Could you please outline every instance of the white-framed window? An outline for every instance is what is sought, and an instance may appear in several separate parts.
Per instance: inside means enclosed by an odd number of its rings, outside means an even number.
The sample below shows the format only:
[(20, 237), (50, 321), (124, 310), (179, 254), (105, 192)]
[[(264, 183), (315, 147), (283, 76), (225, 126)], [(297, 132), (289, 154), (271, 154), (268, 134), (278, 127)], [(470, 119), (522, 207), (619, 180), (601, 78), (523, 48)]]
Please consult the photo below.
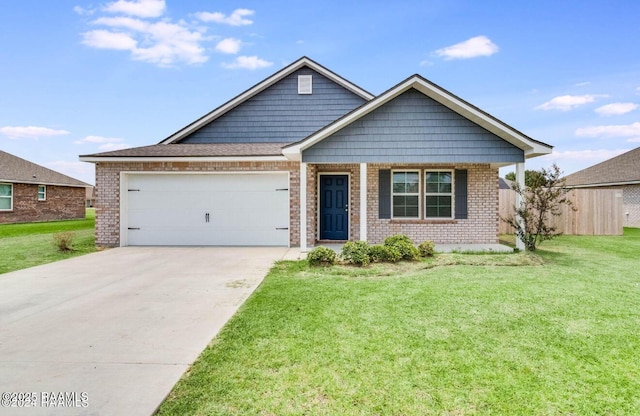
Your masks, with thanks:
[(13, 208), (13, 185), (11, 184), (0, 183), (0, 211), (11, 211)]
[(38, 188), (38, 201), (45, 201), (46, 199), (46, 186), (44, 185), (39, 185)]
[(454, 214), (454, 200), (453, 195), (454, 190), (453, 183), (454, 176), (452, 170), (425, 170), (424, 176), (425, 178), (425, 218), (453, 218)]
[(393, 170), (392, 175), (392, 218), (397, 218), (420, 219), (420, 182), (420, 170)]

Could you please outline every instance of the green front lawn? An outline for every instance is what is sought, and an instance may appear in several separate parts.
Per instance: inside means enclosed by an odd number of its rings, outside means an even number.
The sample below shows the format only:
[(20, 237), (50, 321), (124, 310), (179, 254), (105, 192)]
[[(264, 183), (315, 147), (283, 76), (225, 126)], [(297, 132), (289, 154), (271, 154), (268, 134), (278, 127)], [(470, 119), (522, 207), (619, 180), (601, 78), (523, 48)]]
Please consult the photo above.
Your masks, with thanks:
[[(87, 217), (82, 220), (76, 220), (36, 223), (8, 224), (0, 225), (0, 274), (56, 261), (96, 251), (94, 234), (95, 222), (95, 209), (87, 209)], [(74, 233), (73, 251), (67, 252), (60, 252), (54, 242), (53, 236), (57, 233), (69, 231)]]
[(484, 255), (449, 254), (424, 263), (350, 268), (310, 269), (305, 262), (280, 262), (176, 386), (159, 411), (159, 415), (637, 415), (640, 404), (640, 278), (638, 256), (640, 252), (640, 229), (626, 229), (623, 237), (562, 237), (544, 244), (536, 254)]

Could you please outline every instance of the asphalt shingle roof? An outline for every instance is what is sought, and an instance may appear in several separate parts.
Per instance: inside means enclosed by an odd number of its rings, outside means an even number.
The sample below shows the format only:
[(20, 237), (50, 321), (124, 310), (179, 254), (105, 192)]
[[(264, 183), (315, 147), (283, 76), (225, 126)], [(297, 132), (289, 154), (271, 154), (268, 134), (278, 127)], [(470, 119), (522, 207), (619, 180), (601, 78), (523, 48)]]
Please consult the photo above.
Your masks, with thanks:
[(43, 185), (57, 185), (77, 187), (86, 187), (91, 185), (58, 172), (28, 161), (0, 150), (0, 182), (23, 183), (27, 183)]
[(82, 157), (192, 157), (217, 157), (250, 156), (282, 156), (282, 147), (290, 143), (212, 143), (210, 144), (159, 144), (132, 148), (81, 156)]
[(566, 181), (566, 186), (579, 186), (617, 183), (640, 182), (640, 147), (600, 163), (567, 176)]

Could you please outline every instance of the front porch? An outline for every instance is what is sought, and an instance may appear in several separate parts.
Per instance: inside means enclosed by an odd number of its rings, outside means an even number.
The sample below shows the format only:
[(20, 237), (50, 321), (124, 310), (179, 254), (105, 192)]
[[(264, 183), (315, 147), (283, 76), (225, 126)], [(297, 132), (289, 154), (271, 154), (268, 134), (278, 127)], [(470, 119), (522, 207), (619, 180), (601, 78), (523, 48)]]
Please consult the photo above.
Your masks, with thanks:
[[(406, 234), (417, 244), (426, 240), (435, 241), (440, 252), (455, 251), (512, 251), (512, 249), (498, 244), (498, 167), (491, 164), (467, 163), (436, 164), (400, 163), (346, 163), (340, 164), (318, 163), (300, 163), (300, 206), (307, 209), (300, 209), (300, 248), (303, 253), (318, 245), (330, 246), (347, 241), (367, 241), (373, 244), (381, 244), (387, 236), (395, 234)], [(322, 180), (330, 182), (335, 178), (346, 181), (344, 205), (337, 208), (345, 211), (339, 221), (343, 233), (333, 234), (326, 232), (325, 210), (327, 206), (335, 208), (335, 203), (322, 200), (331, 190), (322, 188)], [(397, 210), (399, 198), (393, 184), (403, 172), (410, 172), (415, 180), (412, 210), (399, 217)], [(440, 199), (445, 207), (435, 214), (429, 202), (432, 195), (427, 190), (428, 177), (434, 174), (442, 174), (447, 179)]]

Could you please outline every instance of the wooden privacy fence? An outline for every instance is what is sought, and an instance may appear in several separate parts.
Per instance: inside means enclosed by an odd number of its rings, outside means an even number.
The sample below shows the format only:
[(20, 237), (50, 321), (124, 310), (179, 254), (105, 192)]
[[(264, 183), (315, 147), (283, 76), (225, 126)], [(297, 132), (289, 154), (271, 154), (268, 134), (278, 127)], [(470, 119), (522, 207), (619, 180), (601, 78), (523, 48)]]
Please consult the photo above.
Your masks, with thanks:
[[(623, 204), (622, 191), (613, 189), (572, 189), (568, 195), (576, 211), (569, 206), (563, 205), (561, 215), (552, 219), (552, 224), (557, 227), (558, 231), (568, 235), (623, 235)], [(499, 189), (499, 217), (507, 217), (514, 214), (516, 192), (510, 189)], [(499, 234), (514, 234), (515, 229), (500, 219)]]

